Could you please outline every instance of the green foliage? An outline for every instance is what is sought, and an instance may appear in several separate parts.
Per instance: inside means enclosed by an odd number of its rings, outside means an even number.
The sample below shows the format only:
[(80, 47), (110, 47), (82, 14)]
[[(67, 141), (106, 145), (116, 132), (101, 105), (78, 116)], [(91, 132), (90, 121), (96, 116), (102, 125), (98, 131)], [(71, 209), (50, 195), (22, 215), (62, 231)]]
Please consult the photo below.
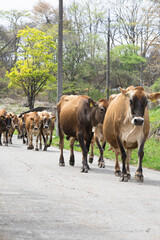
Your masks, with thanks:
[(29, 28), (28, 26), (24, 29), (19, 31), (17, 37), (21, 39), (20, 44), (20, 51), (18, 54), (19, 60), (15, 64), (11, 71), (6, 73), (6, 75), (10, 80), (9, 87), (22, 88), (25, 93), (27, 97), (32, 97), (34, 100), (38, 93), (43, 89), (47, 82), (52, 82), (56, 81), (57, 63), (54, 62), (54, 57), (56, 53), (56, 47), (52, 37), (45, 34), (45, 33), (34, 28)]
[(152, 86), (153, 91), (156, 92), (160, 91), (160, 78), (158, 78), (154, 83)]
[(97, 101), (102, 98), (106, 98), (105, 90), (104, 92), (99, 90), (100, 89), (96, 89), (92, 88), (94, 89), (89, 89), (88, 93), (88, 97), (89, 96), (93, 99), (95, 100), (93, 101)]
[(136, 84), (135, 85), (139, 84), (139, 74), (140, 64), (144, 64), (146, 61), (146, 59), (139, 55), (138, 54), (139, 48), (138, 46), (130, 45), (119, 45), (121, 46), (116, 46), (111, 52), (111, 71), (112, 77), (114, 77), (118, 78), (121, 84), (122, 85), (127, 87), (132, 84)]

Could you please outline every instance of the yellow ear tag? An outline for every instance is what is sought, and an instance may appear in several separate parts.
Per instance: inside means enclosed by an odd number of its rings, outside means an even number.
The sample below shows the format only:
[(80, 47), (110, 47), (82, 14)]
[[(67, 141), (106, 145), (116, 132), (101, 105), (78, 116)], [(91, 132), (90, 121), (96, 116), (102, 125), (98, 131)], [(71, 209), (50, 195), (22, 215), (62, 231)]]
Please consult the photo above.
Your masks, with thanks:
[(153, 100), (151, 100), (152, 103), (156, 102), (156, 101), (155, 97)]
[(93, 107), (93, 105), (91, 101), (90, 103), (90, 107)]

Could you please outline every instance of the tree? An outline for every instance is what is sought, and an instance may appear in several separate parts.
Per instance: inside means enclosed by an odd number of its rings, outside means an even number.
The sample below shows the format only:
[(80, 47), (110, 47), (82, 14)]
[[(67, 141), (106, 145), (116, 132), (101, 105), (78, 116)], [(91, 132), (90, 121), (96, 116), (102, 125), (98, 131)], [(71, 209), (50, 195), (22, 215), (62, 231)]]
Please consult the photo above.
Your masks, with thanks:
[(18, 46), (19, 40), (17, 37), (18, 30), (23, 29), (26, 24), (26, 21), (28, 21), (30, 15), (28, 11), (24, 11), (13, 10), (9, 11), (0, 11), (0, 19), (3, 19), (5, 22), (4, 26), (0, 28), (0, 58), (5, 66), (9, 69), (16, 63), (17, 59)]
[(58, 9), (56, 9), (50, 4), (44, 1), (42, 1), (40, 0), (35, 6), (34, 4), (33, 11), (34, 17), (38, 24), (53, 24), (58, 23)]
[(56, 81), (57, 64), (54, 62), (54, 58), (56, 51), (55, 42), (53, 41), (51, 36), (46, 36), (45, 33), (34, 28), (31, 29), (27, 26), (26, 28), (18, 32), (17, 38), (20, 38), (20, 51), (18, 54), (19, 60), (15, 64), (11, 71), (6, 73), (6, 75), (10, 80), (9, 87), (17, 87), (22, 88), (24, 92), (28, 99), (29, 109), (33, 108), (34, 106), (35, 99), (39, 92), (43, 89), (47, 82), (52, 82)]
[(112, 80), (113, 78), (115, 82), (114, 84), (118, 86), (125, 87), (123, 86), (127, 87), (132, 84), (139, 85), (140, 79), (140, 67), (141, 63), (145, 63), (146, 61), (147, 60), (143, 57), (139, 55), (138, 56), (139, 47), (132, 44), (130, 45), (121, 45), (114, 48), (111, 52), (111, 74)]

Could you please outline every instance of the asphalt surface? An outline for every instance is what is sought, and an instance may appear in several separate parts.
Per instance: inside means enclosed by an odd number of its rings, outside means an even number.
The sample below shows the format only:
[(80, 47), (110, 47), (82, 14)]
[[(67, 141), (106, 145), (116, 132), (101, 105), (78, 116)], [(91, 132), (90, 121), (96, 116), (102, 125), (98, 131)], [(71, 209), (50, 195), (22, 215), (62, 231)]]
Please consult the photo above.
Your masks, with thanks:
[(0, 240), (105, 240), (133, 240), (160, 240), (160, 172), (143, 168), (144, 178), (144, 183), (139, 183), (134, 180), (135, 167), (131, 167), (131, 173), (132, 177), (129, 182), (120, 182), (118, 177), (114, 176), (114, 161), (106, 160), (106, 168), (100, 170), (97, 165), (97, 157), (94, 162), (91, 166), (89, 173), (81, 173), (81, 159), (82, 157), (80, 152), (75, 152), (76, 162), (74, 167), (69, 166), (69, 151), (65, 150), (65, 167), (59, 167), (58, 163), (59, 159), (59, 149), (50, 146), (47, 152), (41, 151), (27, 150), (26, 145), (22, 145), (22, 140), (18, 140), (14, 135), (13, 144), (8, 146), (0, 146), (0, 231)]

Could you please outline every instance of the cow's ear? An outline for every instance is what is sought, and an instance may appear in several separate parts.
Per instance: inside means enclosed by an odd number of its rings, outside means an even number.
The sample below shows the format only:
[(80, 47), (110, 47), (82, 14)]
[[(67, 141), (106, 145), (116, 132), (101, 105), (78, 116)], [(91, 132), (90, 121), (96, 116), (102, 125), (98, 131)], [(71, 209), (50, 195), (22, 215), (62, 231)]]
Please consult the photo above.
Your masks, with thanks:
[(160, 97), (160, 92), (156, 92), (158, 93), (147, 93), (148, 99), (153, 102), (157, 101)]
[(120, 90), (123, 95), (127, 96), (127, 94), (128, 90), (126, 89), (122, 89), (124, 88), (119, 87)]
[(56, 116), (52, 116), (51, 118), (52, 120), (56, 119)]
[(90, 98), (88, 100), (89, 107), (91, 107), (91, 108), (95, 106), (96, 106), (96, 102), (92, 101), (94, 100)]

